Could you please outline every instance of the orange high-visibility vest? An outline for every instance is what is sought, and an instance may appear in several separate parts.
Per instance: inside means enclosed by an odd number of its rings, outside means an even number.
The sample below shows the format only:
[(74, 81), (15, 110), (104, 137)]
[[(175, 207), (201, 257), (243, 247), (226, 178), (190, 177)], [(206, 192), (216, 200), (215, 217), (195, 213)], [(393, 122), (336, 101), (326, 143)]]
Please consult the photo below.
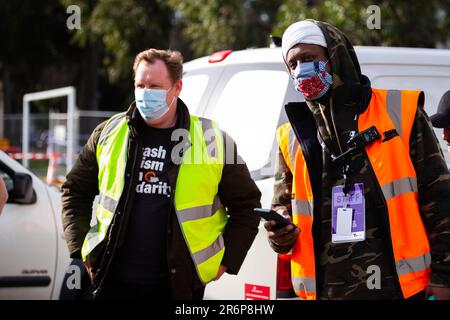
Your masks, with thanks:
[[(400, 135), (384, 140), (380, 139), (365, 148), (368, 157), (387, 204), (391, 237), (396, 269), (403, 296), (407, 298), (425, 289), (429, 282), (431, 257), (428, 237), (419, 212), (417, 178), (413, 164), (410, 158), (409, 141), (421, 91), (372, 89), (372, 97), (367, 110), (358, 117), (358, 128), (360, 132), (372, 126), (376, 127), (381, 134), (394, 130)], [(286, 163), (293, 175), (292, 194), (292, 212), (293, 222), (301, 231), (292, 250), (291, 269), (292, 281), (295, 292), (302, 299), (313, 300), (317, 298), (316, 292), (315, 257), (312, 229), (313, 217), (313, 195), (307, 166), (300, 145), (290, 124), (286, 123), (277, 130), (277, 140)]]

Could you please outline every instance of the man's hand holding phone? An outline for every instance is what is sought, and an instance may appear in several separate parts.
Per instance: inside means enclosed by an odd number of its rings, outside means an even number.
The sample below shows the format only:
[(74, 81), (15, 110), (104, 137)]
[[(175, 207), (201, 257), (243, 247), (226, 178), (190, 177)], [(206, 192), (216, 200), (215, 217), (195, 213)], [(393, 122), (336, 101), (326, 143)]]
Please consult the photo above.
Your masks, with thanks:
[(265, 228), (268, 232), (268, 236), (271, 241), (277, 246), (282, 247), (290, 247), (293, 245), (301, 231), (296, 226), (292, 224), (292, 220), (290, 216), (286, 210), (280, 210), (276, 213), (289, 222), (289, 223), (281, 227), (277, 226), (277, 222), (275, 220), (268, 220), (263, 217), (266, 221), (264, 225)]

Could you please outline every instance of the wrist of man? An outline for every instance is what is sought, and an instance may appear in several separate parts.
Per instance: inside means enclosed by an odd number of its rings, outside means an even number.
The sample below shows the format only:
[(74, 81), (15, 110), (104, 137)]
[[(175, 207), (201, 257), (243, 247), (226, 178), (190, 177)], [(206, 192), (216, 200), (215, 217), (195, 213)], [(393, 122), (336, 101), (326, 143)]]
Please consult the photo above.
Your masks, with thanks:
[(282, 254), (286, 254), (290, 252), (292, 248), (292, 245), (281, 245), (269, 239), (269, 243), (271, 247), (272, 247), (275, 252)]

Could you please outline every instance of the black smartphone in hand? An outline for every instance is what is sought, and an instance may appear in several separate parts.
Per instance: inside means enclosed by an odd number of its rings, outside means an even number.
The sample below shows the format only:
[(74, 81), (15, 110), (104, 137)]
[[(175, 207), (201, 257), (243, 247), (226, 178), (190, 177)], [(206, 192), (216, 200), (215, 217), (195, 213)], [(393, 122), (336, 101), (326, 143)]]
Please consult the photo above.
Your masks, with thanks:
[(292, 222), (287, 219), (286, 219), (275, 211), (274, 210), (258, 208), (254, 208), (254, 212), (265, 220), (268, 221), (274, 220), (277, 224), (272, 228), (274, 229), (278, 229), (284, 227), (288, 225), (292, 225), (295, 229), (296, 227)]

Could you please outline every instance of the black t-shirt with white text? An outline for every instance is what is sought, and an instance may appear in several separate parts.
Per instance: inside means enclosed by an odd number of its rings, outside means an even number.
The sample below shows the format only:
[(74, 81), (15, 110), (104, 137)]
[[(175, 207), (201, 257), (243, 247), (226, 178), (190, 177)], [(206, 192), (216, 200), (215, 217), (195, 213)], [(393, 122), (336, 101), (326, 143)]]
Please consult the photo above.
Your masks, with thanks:
[(153, 128), (144, 125), (139, 133), (142, 143), (142, 150), (139, 151), (140, 155), (138, 159), (139, 166), (138, 181), (135, 187), (134, 199), (123, 245), (118, 251), (114, 263), (114, 278), (124, 283), (142, 285), (157, 285), (169, 281), (167, 259), (167, 228), (170, 205), (171, 190), (168, 179), (167, 171), (170, 164), (171, 154), (171, 134), (174, 128), (162, 129)]

